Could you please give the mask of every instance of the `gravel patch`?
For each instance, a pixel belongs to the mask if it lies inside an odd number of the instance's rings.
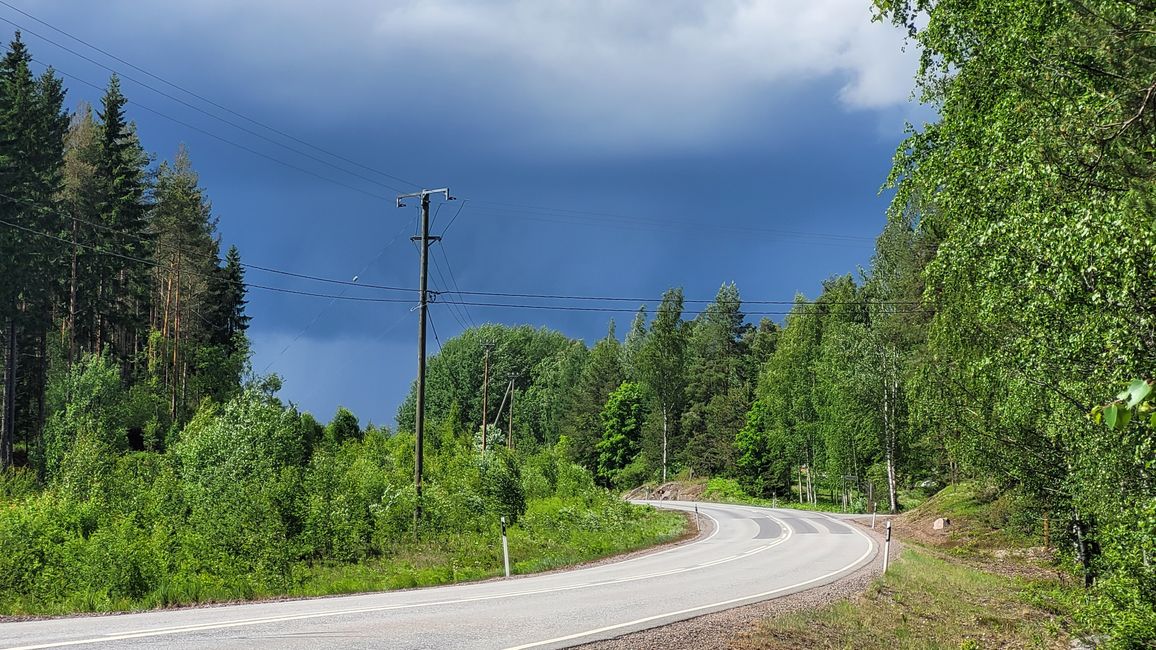
[[[883,539],[883,527],[873,531],[864,521],[854,521],[879,543],[879,550],[874,559],[856,572],[830,584],[749,605],[697,617],[604,640],[575,646],[584,650],[697,650],[705,648],[741,649],[747,647],[743,640],[764,620],[785,614],[814,609],[854,597],[864,592],[881,573],[881,558]],[[891,551],[892,560],[898,557],[903,546],[893,537]]]

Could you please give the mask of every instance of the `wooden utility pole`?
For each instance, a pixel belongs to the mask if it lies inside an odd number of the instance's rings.
[[[440,241],[440,237],[430,237],[429,232],[429,195],[434,194],[443,194],[446,200],[453,200],[446,188],[434,190],[425,190],[415,193],[397,196],[397,207],[405,207],[404,198],[421,198],[421,218],[422,226],[421,235],[412,239],[420,242],[420,249],[418,363],[418,383],[416,401],[415,428],[415,489],[414,536],[418,536],[422,513],[423,447],[426,368],[426,329],[428,305],[427,281],[428,277],[428,249],[431,242]]]
[[[487,446],[487,439],[488,401],[488,381],[489,359],[490,351],[493,346],[491,343],[484,343],[484,367],[483,390],[482,423],[482,452],[485,453]]]
[[[513,421],[514,405],[515,383],[515,375],[510,375],[509,389],[510,393],[510,403],[508,421],[508,427],[507,446],[511,451],[514,449],[513,434]]]

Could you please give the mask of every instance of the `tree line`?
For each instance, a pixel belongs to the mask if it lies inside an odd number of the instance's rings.
[[[17,32],[0,63],[0,278],[0,352],[3,407],[0,411],[0,467],[31,465],[44,472],[48,450],[56,445],[49,423],[53,412],[51,385],[89,355],[106,356],[114,361],[133,396],[126,443],[134,449],[161,449],[168,434],[182,426],[205,397],[221,401],[238,392],[248,351],[243,268],[235,246],[222,255],[210,204],[182,146],[173,160],[154,166],[126,113],[126,99],[114,74],[96,111],[83,103],[74,113],[64,108],[65,88],[51,67],[35,77],[30,68],[32,58]]]

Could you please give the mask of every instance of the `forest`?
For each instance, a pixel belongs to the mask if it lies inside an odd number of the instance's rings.
[[[905,495],[965,480],[985,482],[1013,499],[1017,524],[1031,530],[1049,522],[1065,568],[1085,586],[1078,617],[1116,647],[1149,647],[1156,639],[1156,415],[1152,387],[1156,348],[1156,7],[1145,0],[937,0],[873,0],[877,19],[902,27],[921,58],[915,98],[936,110],[935,122],[910,127],[883,188],[893,200],[868,268],[838,270],[814,297],[797,296],[783,321],[748,321],[737,285],[723,284],[712,302],[689,301],[677,287],[591,345],[545,328],[487,324],[448,340],[429,360],[426,439],[430,456],[427,539],[445,538],[465,564],[499,513],[572,537],[582,518],[610,536],[623,534],[634,516],[608,493],[690,476],[726,480],[745,495],[862,511],[901,511]],[[137,143],[115,77],[99,110],[63,111],[63,87],[51,72],[34,79],[18,39],[0,67],[0,262],[5,400],[0,481],[0,602],[10,611],[166,602],[299,589],[320,566],[389,558],[411,543],[414,394],[399,408],[396,430],[360,426],[343,410],[326,426],[276,398],[277,379],[246,375],[244,266],[234,249],[221,256],[209,207],[185,153],[154,168]],[[122,549],[113,563],[99,548]]]

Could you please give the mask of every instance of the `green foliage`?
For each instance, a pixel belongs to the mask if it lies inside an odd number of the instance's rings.
[[[641,386],[631,382],[625,382],[612,393],[601,413],[602,427],[602,437],[597,446],[599,452],[597,477],[604,486],[630,487],[622,482],[621,472],[638,456],[643,421],[645,417],[645,406],[646,396]]]
[[[515,524],[526,510],[526,501],[520,468],[513,454],[500,447],[489,451],[482,458],[480,472],[481,494],[486,501],[486,510],[506,517],[508,523]]]
[[[1136,632],[1150,619],[1156,598],[1139,567],[1145,567],[1143,535],[1152,536],[1143,516],[1151,491],[1144,439],[1152,435],[1135,421],[1145,387],[1136,383],[1095,414],[1106,427],[1085,416],[1093,403],[1151,369],[1156,222],[1151,219],[1156,158],[1152,157],[1151,81],[1156,71],[1151,41],[1156,18],[1149,6],[1113,0],[1074,3],[1007,0],[985,3],[876,0],[879,18],[906,26],[921,54],[919,93],[939,110],[940,121],[913,132],[897,153],[890,184],[897,190],[890,220],[915,222],[938,243],[925,275],[926,295],[937,307],[928,329],[927,387],[920,387],[916,411],[937,422],[960,464],[1008,485],[1018,485],[1038,506],[1066,516],[1073,555],[1092,591],[1088,618],[1110,636],[1109,646],[1134,647],[1152,643],[1152,636]]]
[[[747,420],[736,436],[735,447],[739,457],[736,463],[735,471],[739,481],[747,492],[758,497],[769,497],[775,494],[788,494],[790,490],[792,459],[790,444],[781,430],[769,428],[769,416],[764,402],[756,400],[747,415]]]
[[[270,478],[278,473],[281,468],[300,465],[304,459],[304,440],[293,414],[276,402],[249,391],[220,407],[210,404],[203,407],[184,430],[173,451],[180,464],[182,475],[190,482],[209,488],[240,482]]]
[[[128,450],[128,443],[126,427],[128,400],[121,382],[120,372],[109,356],[90,356],[57,377],[47,390],[51,411],[44,433],[44,454],[42,470],[48,481],[87,482],[85,463],[111,463],[110,455]],[[77,474],[65,473],[65,464]]]
[[[359,440],[362,434],[358,420],[352,413],[343,407],[339,407],[333,418],[325,428],[323,442],[328,446],[338,446],[349,440]]]

